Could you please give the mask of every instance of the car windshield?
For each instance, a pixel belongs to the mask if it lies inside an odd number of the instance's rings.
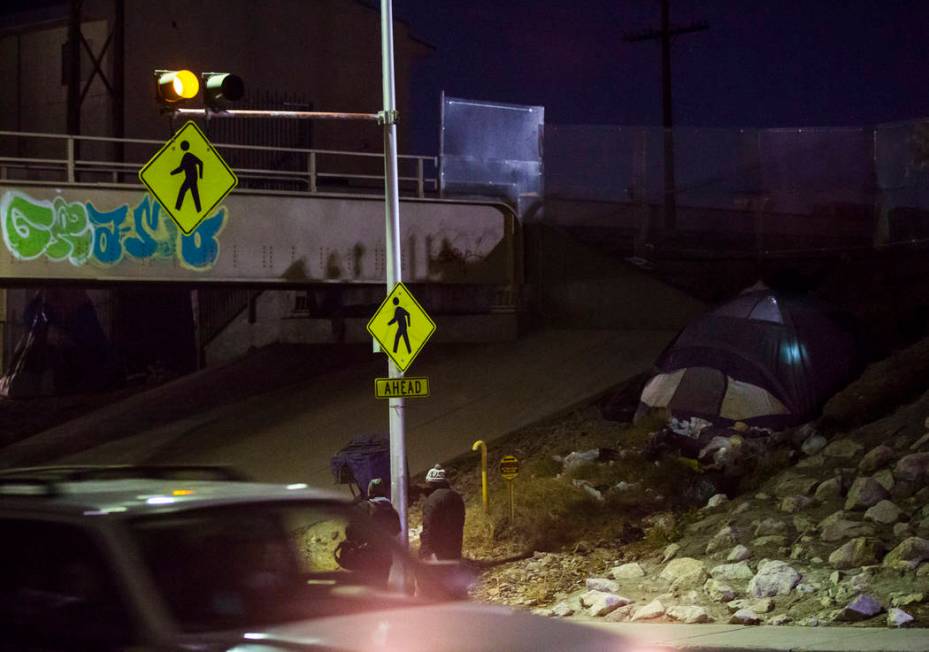
[[[400,596],[386,594],[387,576],[393,559],[402,559],[383,535],[375,534],[362,514],[343,506],[316,502],[286,502],[216,507],[146,516],[132,521],[130,528],[157,589],[181,629],[189,632],[244,628],[396,605]]]

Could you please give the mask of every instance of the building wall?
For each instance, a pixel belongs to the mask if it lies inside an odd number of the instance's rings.
[[[185,67],[194,71],[229,71],[241,75],[250,91],[269,90],[304,94],[318,111],[375,112],[382,107],[379,13],[353,0],[273,0],[257,2],[246,0],[164,0],[157,3],[137,0],[126,3],[126,114],[127,136],[161,138],[169,133],[169,127],[153,101],[152,71],[157,68],[173,69]],[[314,146],[321,148],[382,151],[381,132],[375,124],[318,122],[314,124]],[[401,112],[409,105],[409,70],[415,57],[427,55],[429,48],[411,39],[404,24],[395,25],[396,63]]]
[[[377,112],[382,106],[379,11],[355,0],[128,0],[125,4],[125,128],[127,137],[161,139],[170,134],[170,125],[154,102],[153,69],[187,68],[196,71],[230,71],[242,76],[250,92],[296,93],[308,97],[316,111]],[[0,100],[0,129],[65,133],[67,121],[67,89],[62,72],[62,47],[67,38],[67,3],[63,3],[50,20],[13,27],[0,32],[0,79],[8,91]],[[321,148],[381,151],[381,131],[375,124],[331,123],[314,124],[314,145]],[[405,24],[397,22],[394,29],[398,108],[403,116],[409,117],[411,68],[416,59],[428,55],[432,48],[413,38]],[[98,77],[92,82],[82,108],[81,134],[112,136],[112,105],[103,82]],[[82,14],[84,35],[97,55],[111,30],[114,0],[85,0]],[[103,71],[112,80],[113,45],[103,57]],[[48,144],[40,155],[61,155],[61,144]],[[82,73],[85,81],[93,68],[85,52],[82,57]],[[401,152],[406,144],[407,125],[400,124]]]
[[[0,100],[0,129],[14,131],[56,133],[67,133],[67,98],[68,88],[62,68],[64,64],[62,50],[67,38],[67,22],[53,21],[32,27],[26,27],[0,34],[0,79],[6,91]],[[96,75],[88,88],[83,105],[81,131],[84,135],[111,136],[112,122],[111,105],[107,90],[100,77]],[[20,141],[12,138],[4,138],[2,148],[3,153],[24,156],[61,159],[66,156],[63,141]],[[108,21],[94,18],[92,14],[86,14],[82,27],[83,35],[97,55],[108,37]],[[82,85],[91,78],[93,67],[88,55],[82,49]],[[106,74],[111,75],[111,52],[104,54],[102,65]],[[95,144],[85,144],[83,153],[89,157],[102,146]]]

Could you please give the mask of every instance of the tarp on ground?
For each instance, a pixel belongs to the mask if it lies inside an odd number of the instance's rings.
[[[380,478],[384,481],[387,497],[390,497],[390,473],[389,440],[385,434],[368,434],[355,437],[331,458],[330,467],[336,484],[349,484],[354,494],[357,487],[362,498],[367,498],[367,489],[369,481],[374,478]]]

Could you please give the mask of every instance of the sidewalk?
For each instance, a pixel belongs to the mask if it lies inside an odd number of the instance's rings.
[[[572,622],[608,629],[626,636],[640,645],[654,646],[662,650],[686,650],[693,652],[723,650],[730,652],[763,652],[768,651],[807,652],[929,652],[929,629],[904,629],[844,627],[752,626],[714,624],[696,625],[632,623],[608,623],[590,620],[577,620]],[[647,648],[641,652],[652,652]]]

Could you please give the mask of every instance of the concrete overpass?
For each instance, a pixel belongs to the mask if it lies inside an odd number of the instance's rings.
[[[137,169],[161,144],[154,141],[8,132],[0,134],[0,258],[0,287],[71,285],[110,288],[166,285],[190,290],[199,347],[208,361],[231,358],[252,346],[277,341],[327,341],[333,337],[330,321],[303,310],[295,292],[335,292],[337,304],[376,305],[384,291],[385,249],[382,155],[365,152],[217,145],[224,157],[238,162],[239,187],[190,234],[185,236],[138,181]],[[435,309],[444,338],[498,339],[516,337],[516,304],[521,280],[520,237],[517,218],[510,207],[496,200],[445,199],[438,196],[435,157],[400,156],[401,200],[402,276],[429,310]],[[6,350],[18,338],[19,318],[29,294],[19,291],[6,299],[9,327]],[[337,338],[360,341],[366,336],[357,318]],[[293,290],[290,294],[260,290]]]
[[[0,281],[8,284],[26,281],[242,283],[271,287],[297,283],[378,283],[384,281],[384,229],[383,181],[376,168],[383,163],[380,155],[319,150],[278,149],[290,161],[297,155],[307,169],[237,169],[242,184],[192,233],[185,236],[137,180],[138,164],[111,161],[102,155],[79,161],[73,152],[80,145],[133,145],[142,157],[155,151],[159,142],[0,132],[0,136],[27,142],[26,150],[45,155],[0,156],[0,220],[4,245],[0,250]],[[433,157],[407,156],[400,159],[412,170],[402,178],[408,191],[401,204],[402,274],[408,282],[467,283],[511,285],[516,282],[516,222],[512,210],[501,202],[442,199],[426,188],[435,186],[435,179],[426,176],[425,166]],[[218,149],[236,152],[272,149],[219,145]],[[45,154],[48,145],[61,150],[58,156]],[[338,159],[329,172],[320,161]]]

